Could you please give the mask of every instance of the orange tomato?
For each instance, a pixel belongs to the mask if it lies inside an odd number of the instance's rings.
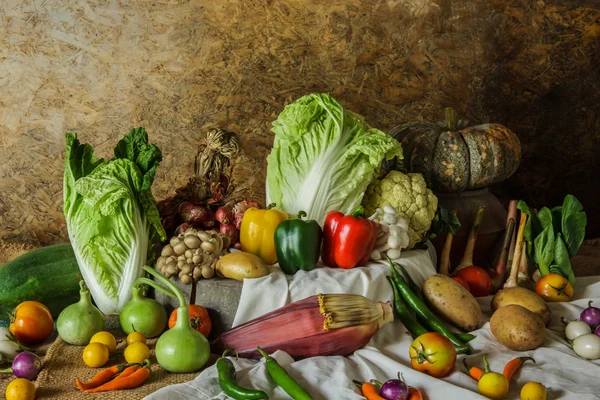
[[[482,297],[490,295],[492,290],[492,281],[490,275],[483,269],[479,267],[475,266],[469,266],[463,269],[462,269],[455,274],[462,279],[468,284],[471,294],[476,297]]]
[[[203,307],[199,305],[187,305],[190,315],[190,321],[192,328],[202,333],[207,338],[212,328],[212,322],[210,318],[207,310]],[[171,314],[168,321],[168,325],[169,329],[174,328],[177,318],[177,308]]]
[[[409,350],[409,355],[411,359],[412,368],[416,370],[438,378],[444,377],[453,369],[456,359],[456,351],[454,346],[451,341],[441,334],[434,332],[430,332],[419,336],[413,341]]]
[[[550,273],[540,278],[535,287],[535,292],[547,302],[560,302],[569,301],[573,294],[573,287],[566,278],[559,274]]]
[[[54,324],[51,313],[47,307],[41,303],[34,301],[26,301],[21,303],[14,309],[9,327],[10,331],[19,342],[26,345],[40,343],[49,337],[53,330]]]

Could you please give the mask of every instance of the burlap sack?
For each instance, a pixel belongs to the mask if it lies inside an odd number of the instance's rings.
[[[35,352],[43,361],[43,368],[35,382],[37,399],[92,399],[137,400],[142,399],[147,395],[165,386],[189,381],[194,379],[201,371],[185,374],[179,374],[169,373],[159,366],[154,355],[154,347],[157,339],[148,340],[148,344],[151,350],[151,376],[143,385],[135,389],[98,393],[86,393],[79,390],[76,386],[75,381],[76,377],[85,382],[90,379],[99,371],[113,365],[125,363],[123,353],[126,347],[125,334],[118,329],[110,329],[115,326],[114,320],[107,320],[107,330],[112,333],[119,342],[115,353],[111,354],[108,364],[101,368],[91,368],[85,365],[82,359],[82,352],[85,346],[73,346],[64,342],[55,334],[42,345],[35,348]],[[0,399],[4,399],[5,387],[16,377],[8,375],[0,375]],[[216,362],[217,356],[212,354],[206,367]]]

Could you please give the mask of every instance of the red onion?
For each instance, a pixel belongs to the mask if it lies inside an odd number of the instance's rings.
[[[191,202],[182,202],[179,207],[178,210],[180,216],[184,222],[189,222],[206,224],[207,222],[212,221],[212,226],[214,226],[214,216],[212,212],[209,208],[198,205]]]
[[[174,234],[176,236],[186,231],[191,228],[193,228],[193,223],[189,222],[185,222],[181,224],[175,229]]]
[[[234,217],[231,205],[226,205],[217,209],[215,213],[215,219],[222,224],[226,225],[231,223]]]
[[[220,233],[230,237],[232,245],[238,242],[239,242],[239,230],[235,228],[235,226],[231,224],[221,224],[219,229]]]
[[[233,224],[238,230],[241,228],[242,219],[243,219],[244,212],[238,212],[234,215]]]
[[[40,372],[42,366],[41,361],[38,356],[30,352],[20,352],[14,359],[12,365],[13,374],[19,378],[24,378],[30,380],[34,380]]]
[[[580,315],[580,320],[588,324],[593,331],[600,325],[600,309],[592,306],[592,301],[589,301],[588,306]]]

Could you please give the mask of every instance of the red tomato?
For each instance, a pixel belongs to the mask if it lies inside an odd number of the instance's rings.
[[[190,313],[190,321],[192,328],[202,333],[207,338],[212,328],[212,322],[210,318],[207,310],[203,307],[199,305],[187,305]],[[168,321],[168,325],[169,329],[174,328],[177,318],[177,309],[174,309],[170,316]]]
[[[481,297],[490,295],[492,290],[492,281],[490,275],[483,269],[479,267],[475,266],[469,266],[463,269],[462,269],[456,273],[456,277],[457,276],[465,281],[468,285],[473,296],[477,297]]]
[[[430,332],[417,337],[412,343],[409,352],[412,367],[416,370],[438,378],[444,377],[453,369],[456,359],[456,351],[454,346],[451,341],[441,334],[434,332]]]
[[[462,285],[466,290],[470,292],[470,288],[468,283],[463,279],[460,277],[456,276],[451,278],[456,281]]]
[[[534,291],[547,302],[558,302],[569,301],[573,294],[573,287],[566,278],[559,274],[550,273],[542,277],[537,283]]]
[[[11,316],[11,322],[9,326],[9,330],[19,342],[27,345],[39,343],[43,341],[49,337],[53,330],[54,324],[51,313],[47,307],[41,303],[34,301],[25,301],[18,305]]]

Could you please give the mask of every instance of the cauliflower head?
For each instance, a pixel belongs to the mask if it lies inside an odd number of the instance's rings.
[[[428,230],[435,215],[438,203],[438,199],[428,187],[421,173],[411,173],[405,174],[399,171],[391,171],[382,180],[376,180],[370,184],[363,199],[363,205],[367,215],[372,215],[377,209],[390,205],[397,209],[398,215],[404,218],[408,223],[409,249],[422,240]]]

